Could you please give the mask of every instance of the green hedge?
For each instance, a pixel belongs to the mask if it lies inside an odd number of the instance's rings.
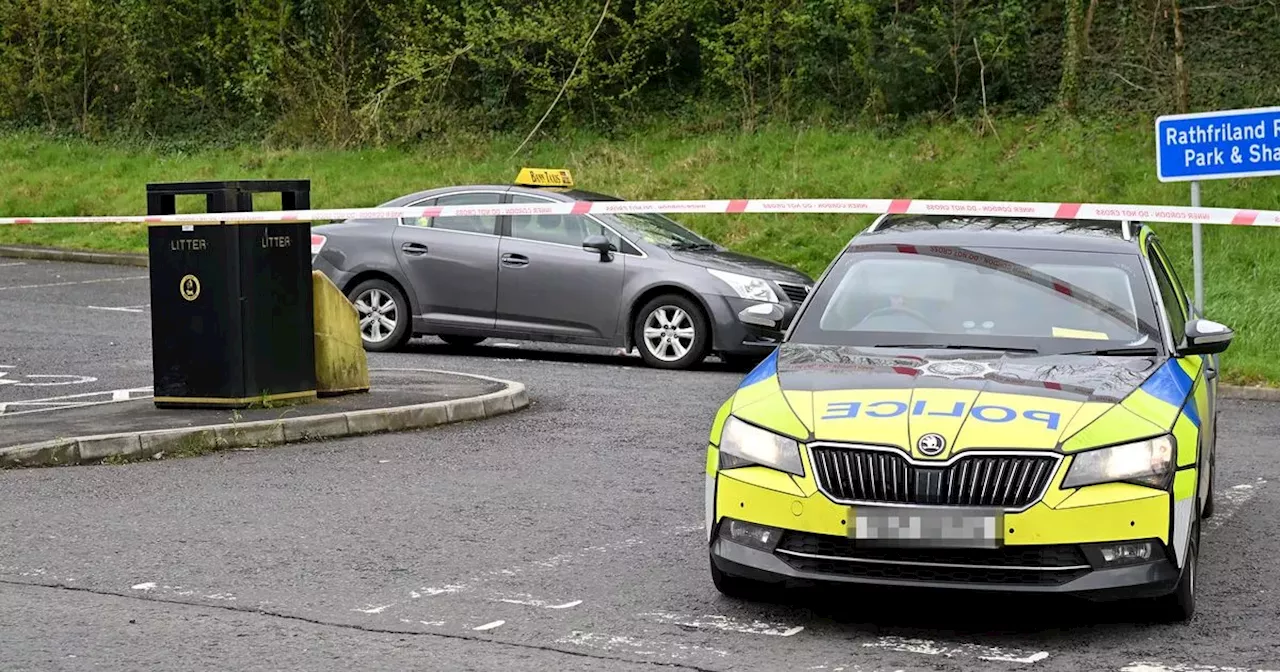
[[[729,127],[752,127],[767,119],[886,122],[921,116],[965,117],[988,112],[1034,113],[1061,102],[1085,114],[1174,112],[1180,106],[1176,29],[1180,24],[1191,109],[1269,104],[1280,92],[1272,64],[1280,59],[1280,29],[1271,3],[1156,0],[663,0],[532,0],[530,0],[0,0],[0,124],[94,135],[123,133],[172,139],[179,136],[343,145],[383,141],[431,141],[460,132],[529,131],[566,87],[544,129],[570,124],[606,132],[643,120],[676,115]]]

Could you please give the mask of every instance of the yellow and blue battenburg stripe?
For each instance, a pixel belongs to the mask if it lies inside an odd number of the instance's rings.
[[[777,374],[778,350],[776,347],[772,352],[751,371],[746,375],[739,385],[739,390],[764,381]]]

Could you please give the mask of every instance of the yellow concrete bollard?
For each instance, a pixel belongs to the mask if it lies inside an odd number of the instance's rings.
[[[317,395],[330,396],[369,391],[371,385],[366,353],[361,338],[358,313],[347,298],[326,275],[319,271],[312,271],[315,324],[314,331]]]

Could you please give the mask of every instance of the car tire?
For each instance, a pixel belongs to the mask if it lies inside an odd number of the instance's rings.
[[[458,335],[438,335],[439,338],[449,345],[459,347],[469,347],[477,345],[487,340],[487,337]]]
[[[1198,554],[1200,543],[1200,518],[1198,514],[1192,525],[1187,560],[1176,588],[1170,594],[1157,598],[1154,616],[1159,623],[1186,623],[1194,616],[1198,584],[1197,576],[1199,563]]]
[[[349,292],[348,298],[356,309],[360,325],[361,338],[366,351],[383,352],[394,350],[402,346],[410,336],[411,312],[404,294],[395,284],[382,279],[375,278],[361,282]],[[383,320],[366,324],[371,313],[375,310],[379,312]],[[393,325],[388,329],[386,325],[388,320]]]
[[[652,299],[641,307],[634,322],[632,337],[643,360],[648,366],[665,369],[687,369],[699,363],[706,357],[710,340],[709,322],[702,308],[687,297],[676,294],[666,294]]]
[[[772,584],[736,576],[724,572],[717,567],[712,559],[710,563],[710,568],[713,584],[720,593],[733,599],[754,601],[772,597],[776,590]]]

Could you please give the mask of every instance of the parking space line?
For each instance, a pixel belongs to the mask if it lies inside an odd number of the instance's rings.
[[[1255,669],[1250,668],[1216,666],[1212,665],[1200,665],[1168,664],[1149,662],[1134,662],[1121,668],[1121,672],[1278,672],[1277,670]]]
[[[143,313],[145,308],[148,308],[150,304],[141,304],[143,305],[118,307],[96,306],[86,306],[86,309],[121,312],[138,313]]]
[[[147,274],[142,276],[129,276],[117,278],[102,278],[78,281],[72,281],[27,285],[5,286],[0,286],[0,291],[43,288],[67,286],[93,284],[111,282],[120,282],[136,280],[145,280],[150,278]]]
[[[804,626],[794,626],[753,621],[748,623],[720,615],[706,615],[698,617],[661,612],[637,614],[642,618],[654,620],[661,623],[701,629],[709,628],[723,631],[749,634],[790,637],[804,630]]]

